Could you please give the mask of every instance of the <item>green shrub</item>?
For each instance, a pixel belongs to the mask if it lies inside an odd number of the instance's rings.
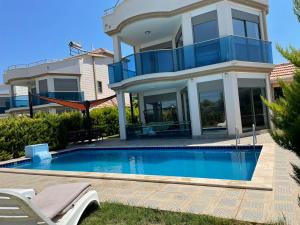
[[[50,150],[64,149],[68,143],[68,132],[84,129],[84,120],[81,112],[67,112],[59,115],[55,114],[41,113],[36,113],[33,119],[26,116],[16,117],[18,116],[13,116],[4,119],[0,119],[0,161],[16,158],[20,157],[24,155],[24,149],[26,145],[38,144],[43,143],[48,143]],[[90,112],[92,128],[99,128],[104,136],[109,136],[119,134],[118,111],[118,107],[107,107],[105,108],[95,109]],[[129,121],[130,115],[130,109],[126,108],[126,116]]]
[[[8,118],[0,120],[0,160],[7,160],[12,158],[16,158],[20,157],[24,155],[24,149],[26,145],[29,145],[43,143],[48,143],[50,150],[54,150],[61,149],[66,147],[68,143],[67,138],[67,131],[77,129],[82,126],[82,118],[80,113],[75,113],[64,113],[60,115],[52,114],[40,113],[36,114],[33,119],[23,116],[19,117],[12,116]]]
[[[108,136],[115,135],[119,133],[118,111],[118,107],[107,107],[103,108],[99,108],[92,110],[90,114],[92,126],[95,128],[99,128],[104,135],[104,136]]]

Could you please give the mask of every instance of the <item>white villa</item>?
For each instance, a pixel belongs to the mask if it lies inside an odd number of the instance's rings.
[[[273,68],[272,49],[268,37],[266,17],[269,9],[268,0],[153,0],[123,0],[117,6],[106,11],[103,20],[104,32],[112,37],[114,49],[114,63],[109,65],[110,88],[116,92],[119,108],[120,136],[122,140],[135,136],[176,135],[189,135],[195,137],[209,135],[235,135],[237,131],[241,134],[250,132],[254,123],[257,130],[269,128],[269,119],[268,112],[261,100],[260,95],[264,96],[271,100],[270,80],[269,75]],[[138,97],[141,124],[128,124],[125,115],[125,102],[124,97],[126,93],[130,93]],[[122,58],[121,42],[128,44],[134,48],[135,54]]]
[[[61,60],[48,60],[26,65],[18,65],[8,68],[4,74],[4,80],[8,92],[7,95],[10,99],[9,108],[4,111],[7,113],[28,113],[29,105],[28,90],[35,94],[66,100],[75,101],[93,100],[105,98],[116,94],[108,86],[108,64],[113,63],[113,53],[101,48],[88,53],[85,53]],[[46,111],[52,113],[59,113],[69,109],[53,103],[49,103],[33,96],[34,111]]]

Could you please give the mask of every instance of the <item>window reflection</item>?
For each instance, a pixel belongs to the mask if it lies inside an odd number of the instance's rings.
[[[242,37],[247,37],[255,39],[260,39],[260,32],[259,25],[258,23],[245,20],[237,19],[234,18],[233,21],[234,35]]]
[[[234,31],[234,35],[244,37],[246,37],[246,32],[244,22],[243,20],[233,19],[233,25]]]
[[[218,28],[218,24],[217,20],[212,20],[214,21],[210,21],[199,24],[193,26],[194,36],[194,43],[196,43],[214,39],[219,37]]]
[[[201,122],[203,133],[206,133],[226,132],[227,127],[225,111],[224,103],[223,88],[223,83],[222,79],[217,81],[213,81],[201,83],[198,86],[198,90],[199,94],[200,104]]]
[[[178,122],[177,109],[176,93],[170,93],[168,94],[150,96],[146,96],[144,99],[145,103],[145,118],[147,123],[158,122]]]

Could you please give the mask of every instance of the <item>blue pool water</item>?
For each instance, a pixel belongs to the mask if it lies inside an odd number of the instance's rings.
[[[174,176],[183,177],[204,178],[238,180],[251,180],[260,154],[261,148],[254,149],[250,147],[237,150],[234,148],[209,148],[191,148],[137,149],[83,149],[65,154],[55,156],[52,160],[45,161],[40,163],[35,163],[31,162],[19,165],[14,167],[25,169],[52,170],[69,171],[79,171],[89,172],[112,173],[138,174],[151,175]]]

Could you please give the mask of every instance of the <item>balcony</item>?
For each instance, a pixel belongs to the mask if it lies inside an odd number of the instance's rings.
[[[54,98],[62,100],[73,101],[80,102],[84,101],[84,93],[82,92],[46,92],[48,93],[41,94],[39,95],[51,98]],[[11,97],[11,107],[9,108],[14,108],[29,107],[29,99],[28,95],[24,95],[22,96],[15,96]],[[33,101],[33,106],[37,106],[42,105],[49,104],[49,102],[45,100],[43,100],[38,97],[34,95],[33,94],[32,103]]]
[[[109,76],[110,84],[117,83],[127,79],[143,75],[168,72],[173,72],[196,68],[235,60],[240,61],[263,63],[273,63],[272,54],[272,43],[260,40],[234,36],[225,37],[198,43],[180,48],[168,50],[161,50],[145,52],[131,55],[124,58],[119,62],[109,65]]]

